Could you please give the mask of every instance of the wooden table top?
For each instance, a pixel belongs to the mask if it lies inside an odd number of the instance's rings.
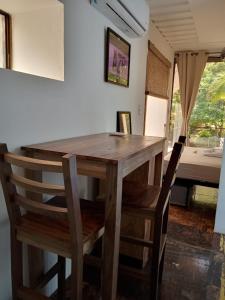
[[[25,146],[22,147],[22,150],[30,151],[38,153],[53,154],[61,155],[62,156],[69,153],[77,155],[78,158],[83,159],[94,159],[102,161],[119,161],[130,158],[142,151],[152,147],[160,143],[164,142],[165,138],[159,137],[150,137],[138,135],[129,135],[121,137],[116,136],[112,136],[108,133],[99,133],[101,134],[96,134],[53,141]]]

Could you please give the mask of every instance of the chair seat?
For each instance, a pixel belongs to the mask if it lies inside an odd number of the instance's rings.
[[[131,182],[127,182],[124,184],[123,195],[123,204],[124,208],[128,207],[148,209],[154,211],[158,202],[159,196],[161,189],[161,187],[157,186],[153,186],[149,185],[144,187],[140,186],[135,186],[135,184]]]
[[[32,213],[27,213],[21,218],[21,222],[17,227],[17,238],[21,241],[44,250],[52,252],[62,256],[70,258],[72,253],[71,239],[69,229],[69,224],[67,220],[51,219],[48,217],[42,216]],[[92,205],[88,205],[88,201],[82,202],[81,209],[83,232],[83,250],[84,254],[89,253],[92,249],[96,240],[102,236],[104,232],[104,215],[101,210],[97,209]],[[61,197],[55,197],[55,203],[54,200],[48,201],[48,204],[53,204],[58,203],[60,207],[65,206],[65,201],[63,201]],[[35,235],[32,234],[35,230]]]

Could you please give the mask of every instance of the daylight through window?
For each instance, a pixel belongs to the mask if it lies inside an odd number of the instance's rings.
[[[200,84],[198,95],[196,101],[191,117],[189,125],[189,146],[196,147],[221,147],[225,136],[225,62],[207,62]],[[177,65],[175,69],[174,86],[173,99],[171,111],[170,126],[170,134],[169,138],[170,142],[170,148],[173,144],[178,138],[182,124],[182,115],[180,101],[179,81]]]

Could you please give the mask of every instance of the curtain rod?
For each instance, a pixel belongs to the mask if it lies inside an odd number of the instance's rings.
[[[223,53],[219,52],[205,52],[206,54],[211,55],[217,55],[217,54],[221,55]],[[194,52],[190,51],[186,51],[191,53],[191,55],[197,55],[200,53],[193,51]],[[175,53],[175,56],[179,56],[179,53]],[[184,51],[179,51],[182,52],[186,52]]]

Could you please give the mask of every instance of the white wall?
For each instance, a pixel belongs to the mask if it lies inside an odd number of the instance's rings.
[[[61,5],[60,0],[14,0],[0,0],[0,5],[1,9],[11,14],[21,13],[27,11],[32,11],[40,9],[45,8],[55,7],[57,5]]]
[[[214,227],[215,232],[219,233],[224,235],[225,233],[225,139],[224,141],[223,155],[222,164],[220,178],[219,191],[218,196],[218,200],[216,214],[215,225],[215,229]]]
[[[108,131],[116,131],[116,110],[131,110],[133,132],[142,134],[143,130],[143,122],[145,79],[148,36],[133,40],[128,39],[97,11],[89,4],[89,0],[65,0],[65,82],[56,81],[5,70],[0,70],[0,141],[7,143],[10,150],[18,149],[21,145],[80,135]],[[105,41],[104,32],[108,25],[119,33],[131,43],[131,55],[130,88],[125,88],[109,84],[104,82],[104,47]],[[8,219],[4,199],[0,189],[0,299],[5,300],[10,299],[10,265],[9,242],[9,232]]]
[[[48,8],[43,8],[22,12],[12,14],[12,68],[13,70],[59,80],[64,80],[64,27],[63,29],[64,19],[63,17],[64,13],[63,5],[56,2],[56,4]]]

